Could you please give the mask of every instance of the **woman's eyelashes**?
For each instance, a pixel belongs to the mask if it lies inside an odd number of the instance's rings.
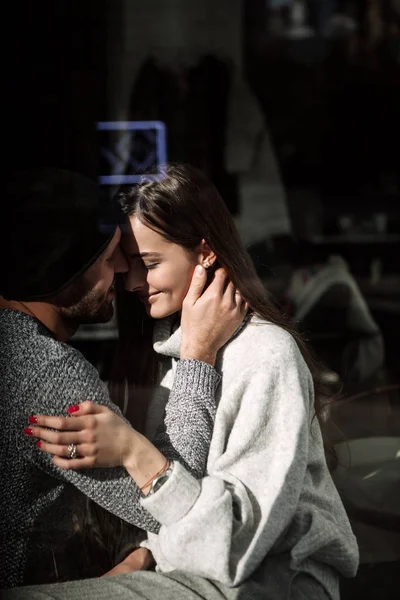
[[[160,263],[158,262],[155,263],[147,264],[144,265],[147,270],[151,270],[157,267]]]

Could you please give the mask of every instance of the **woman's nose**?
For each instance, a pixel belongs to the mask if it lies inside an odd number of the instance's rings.
[[[142,266],[138,265],[131,265],[128,272],[125,276],[125,290],[131,292],[138,292],[143,287],[146,282],[145,274],[145,270]]]

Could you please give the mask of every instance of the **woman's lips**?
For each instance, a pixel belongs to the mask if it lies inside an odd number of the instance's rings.
[[[160,294],[162,292],[155,292],[155,293],[147,295],[140,295],[139,297],[142,302],[147,303],[151,303],[155,301]]]

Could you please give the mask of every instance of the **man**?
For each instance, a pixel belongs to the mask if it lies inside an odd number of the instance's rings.
[[[57,469],[48,453],[41,452],[29,436],[28,417],[40,414],[65,416],[69,407],[88,399],[106,405],[119,414],[96,370],[67,342],[81,324],[107,322],[113,317],[114,277],[129,270],[119,246],[121,234],[109,202],[100,199],[98,184],[80,175],[57,169],[43,169],[20,173],[6,186],[5,197],[8,207],[0,225],[0,374],[0,394],[3,414],[0,447],[1,463],[0,588],[100,576],[110,569],[138,543],[137,529],[158,531],[158,523],[139,505],[140,492],[130,476],[122,468],[75,471]],[[195,326],[190,330],[192,343],[187,357],[202,361],[210,346],[220,347],[220,332],[226,330],[228,339],[231,334],[231,324],[218,319],[206,350],[197,342]],[[213,395],[220,379],[213,366],[203,363],[208,385],[194,384],[184,392],[193,396],[193,406]],[[190,361],[181,360],[180,377],[190,376]],[[205,282],[196,283],[199,297]],[[75,449],[72,444],[68,449],[70,457],[74,457]],[[171,392],[179,399],[179,386]],[[202,419],[201,408],[197,416]]]

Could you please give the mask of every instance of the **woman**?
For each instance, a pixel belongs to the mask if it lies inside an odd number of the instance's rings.
[[[117,199],[129,225],[122,246],[131,266],[125,284],[127,291],[134,292],[143,305],[143,322],[129,332],[137,340],[142,332],[142,352],[148,349],[152,327],[153,368],[142,369],[141,386],[150,385],[157,365],[160,370],[157,388],[149,403],[147,415],[140,417],[150,438],[163,420],[166,397],[171,387],[176,363],[182,350],[180,313],[191,277],[196,269],[224,267],[235,287],[247,302],[250,310],[245,322],[217,355],[216,368],[222,375],[222,383],[217,393],[218,403],[205,476],[198,481],[179,461],[168,462],[161,454],[156,460],[161,472],[153,479],[138,472],[137,433],[105,408],[86,403],[76,415],[81,444],[95,437],[95,442],[77,448],[81,458],[69,461],[46,440],[52,441],[44,427],[54,427],[51,418],[41,417],[35,435],[43,440],[42,450],[58,455],[53,459],[59,467],[76,469],[122,463],[143,491],[142,505],[161,525],[158,535],[150,533],[146,544],[153,554],[160,572],[169,573],[177,569],[217,582],[223,586],[225,597],[231,597],[229,589],[255,585],[264,598],[339,598],[339,575],[354,577],[358,564],[358,549],[346,514],[328,471],[318,417],[321,390],[316,367],[302,340],[271,303],[240,240],[228,211],[213,185],[199,171],[186,166],[170,165],[162,178],[119,190]],[[166,408],[166,425],[182,407],[176,404]],[[72,443],[71,433],[63,433],[62,443]],[[134,597],[141,598],[133,578],[131,584]]]

